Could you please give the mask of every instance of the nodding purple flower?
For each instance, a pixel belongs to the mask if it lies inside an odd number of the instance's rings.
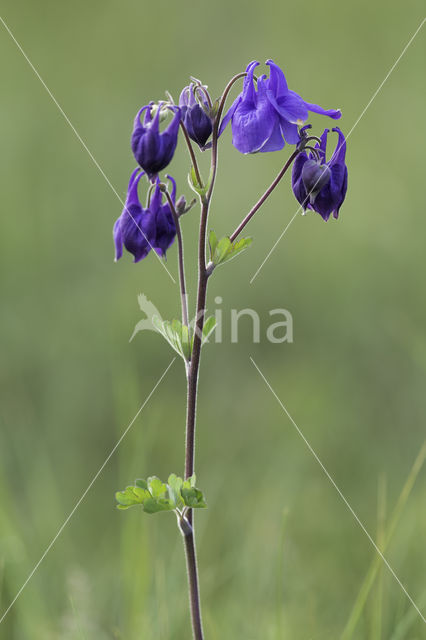
[[[156,107],[153,102],[141,108],[135,118],[133,132],[131,138],[131,147],[136,160],[138,163],[147,174],[150,179],[154,179],[162,169],[168,166],[174,154],[177,143],[179,124],[181,116],[180,109],[175,106],[169,106],[163,107],[163,103],[160,102]],[[164,108],[173,112],[173,118],[165,130],[160,133],[160,116],[164,114]],[[141,116],[145,112],[143,123],[141,121]]]
[[[320,139],[320,143],[315,145],[316,153],[310,152],[309,158],[305,151],[299,154],[294,163],[292,171],[292,185],[295,196],[304,209],[316,210],[326,222],[332,213],[337,220],[339,214],[339,210],[345,198],[347,187],[347,168],[345,163],[346,147],[346,140],[340,129],[336,127],[331,130],[338,134],[338,141],[334,152],[330,160],[326,162],[326,149],[329,130],[325,129]]]
[[[212,122],[211,118],[208,114],[210,107],[205,94],[207,87],[203,85],[196,85],[193,82],[182,90],[179,100],[179,105],[183,122],[190,138],[199,145],[202,150],[207,149],[206,144],[212,132]]]
[[[140,202],[138,194],[138,185],[141,178],[145,173],[138,168],[133,171],[130,180],[125,205],[122,213],[114,225],[113,234],[116,252],[115,257],[116,261],[122,257],[123,247],[134,256],[134,262],[138,262],[147,256],[152,248],[162,257],[165,256],[166,251],[172,243],[176,234],[176,230],[171,210],[168,202],[162,204],[163,195],[160,189],[160,182],[157,177],[156,184],[152,185],[150,197],[147,208],[143,208]],[[172,184],[171,200],[175,204],[176,194],[176,184],[172,177],[168,176]]]
[[[233,144],[241,153],[249,153],[273,151],[283,149],[285,142],[296,145],[299,141],[298,126],[302,126],[307,119],[310,111],[337,119],[341,117],[341,110],[326,110],[319,106],[305,101],[297,94],[289,89],[283,72],[272,60],[268,60],[266,64],[270,67],[270,74],[268,79],[266,75],[259,76],[256,89],[254,79],[254,69],[260,64],[255,60],[248,65],[242,93],[236,99],[224,118],[220,128],[220,134],[231,120],[232,124]]]
[[[160,257],[164,257],[168,248],[170,247],[174,240],[176,235],[176,229],[172,213],[168,201],[162,204],[162,200],[163,194],[160,189],[159,184],[158,178],[149,207],[150,210],[155,219],[155,236],[152,243],[154,249]],[[176,182],[171,176],[166,175],[172,184],[172,190],[170,196],[176,210]]]

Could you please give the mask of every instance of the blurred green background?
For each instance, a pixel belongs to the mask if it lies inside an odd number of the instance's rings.
[[[199,562],[207,640],[330,640],[340,638],[375,551],[249,360],[251,354],[373,537],[377,537],[378,486],[384,487],[379,503],[388,518],[424,440],[426,365],[424,162],[424,27],[351,135],[348,144],[349,190],[339,221],[325,224],[317,214],[297,218],[252,285],[251,277],[297,209],[287,177],[249,227],[255,243],[243,257],[217,271],[210,285],[210,309],[215,295],[223,298],[224,342],[204,350],[200,385],[197,461],[198,482],[207,495],[209,509],[197,515]],[[2,96],[0,101],[1,183],[0,261],[1,265],[0,613],[9,605],[172,358],[168,345],[156,334],[141,333],[129,344],[134,326],[141,317],[136,294],[144,292],[167,319],[179,314],[177,289],[154,256],[135,266],[128,255],[114,265],[111,228],[122,207],[2,25],[0,25]],[[422,20],[424,4],[413,0],[343,3],[215,2],[39,2],[2,0],[1,15],[122,197],[134,162],[128,143],[133,118],[140,105],[163,97],[166,88],[176,97],[191,75],[202,78],[214,95],[251,60],[273,58],[285,71],[290,87],[312,102],[344,110],[340,126],[347,133]],[[190,639],[183,551],[173,516],[116,511],[113,493],[136,477],[182,471],[185,395],[183,364],[176,361],[0,626],[2,640]],[[219,177],[209,226],[222,235],[231,231],[286,160],[289,151],[243,157],[232,147],[228,131],[221,143]],[[419,607],[425,607],[426,476],[423,468],[411,492],[386,555]],[[375,582],[352,637],[362,640],[415,640],[424,638],[425,625],[387,570]],[[294,344],[271,345],[265,338],[269,309],[286,307],[294,318]],[[239,344],[230,344],[230,309],[255,308],[262,318],[262,343],[253,345],[249,320],[242,320]],[[183,221],[190,287],[195,284],[197,213],[194,209]],[[170,170],[188,198],[188,159],[181,143]],[[317,133],[332,123],[316,115],[311,121]],[[176,276],[176,247],[169,250],[167,267]]]

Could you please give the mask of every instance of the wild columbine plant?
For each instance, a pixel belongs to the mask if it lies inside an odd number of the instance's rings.
[[[337,146],[327,162],[327,129],[318,137],[310,134],[311,125],[305,124],[311,111],[338,120],[341,116],[340,110],[328,110],[306,101],[288,87],[283,71],[272,60],[268,60],[269,74],[255,77],[254,72],[259,63],[251,62],[245,71],[234,76],[227,84],[220,98],[213,100],[206,85],[195,78],[182,90],[178,106],[167,93],[167,100],[143,106],[137,113],[131,138],[131,147],[138,166],[131,175],[124,209],[114,226],[113,231],[117,260],[123,256],[123,246],[137,262],[147,257],[152,249],[162,258],[177,237],[177,245],[181,308],[181,320],[164,321],[157,319],[156,328],[184,360],[187,380],[187,403],[184,478],[171,474],[166,483],[155,477],[139,480],[116,494],[119,509],[138,505],[147,513],[174,511],[184,542],[188,573],[190,610],[194,640],[203,640],[203,635],[194,528],[193,509],[206,507],[204,496],[196,486],[194,470],[194,454],[198,381],[202,346],[208,336],[215,329],[215,318],[206,318],[206,304],[208,283],[216,268],[232,259],[249,247],[252,238],[239,238],[241,234],[292,165],[292,189],[303,211],[316,211],[326,222],[332,214],[337,219],[347,190],[346,143],[343,133],[337,127],[333,129],[338,135]],[[219,139],[230,122],[233,146],[243,154],[279,151],[287,144],[292,146],[291,154],[276,177],[233,232],[219,239],[212,230],[208,235],[208,216],[217,175]],[[195,321],[190,323],[186,283],[181,218],[197,201],[187,204],[183,196],[176,201],[176,183],[170,175],[165,182],[159,175],[171,162],[177,145],[180,128],[189,153],[190,164],[189,185],[197,195],[200,208],[198,252],[198,282]],[[210,153],[210,174],[206,181],[201,174],[193,141],[201,151]],[[232,87],[244,77],[242,91],[224,116],[225,105]],[[146,179],[146,206],[141,205],[140,196],[142,178]]]

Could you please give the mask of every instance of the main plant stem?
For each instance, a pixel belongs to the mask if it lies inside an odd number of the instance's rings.
[[[205,244],[208,212],[209,204],[207,200],[203,200],[200,227],[199,245],[198,284],[196,314],[193,345],[190,365],[188,375],[188,396],[187,413],[186,436],[185,459],[185,477],[187,478],[194,474],[195,430],[197,391],[202,342],[202,335],[206,303],[208,275],[206,271]]]
[[[210,274],[207,270],[206,261],[206,238],[209,209],[217,172],[218,144],[219,125],[227,95],[235,81],[247,74],[238,74],[228,84],[222,96],[213,126],[210,180],[207,193],[201,196],[201,211],[198,256],[198,283],[196,313],[193,344],[190,364],[187,371],[187,410],[185,452],[185,478],[192,476],[194,472],[196,418],[198,383],[206,305],[207,287]],[[184,540],[188,574],[190,606],[194,640],[204,640],[202,625],[195,540],[193,517],[192,511],[190,509],[187,516],[188,527],[184,534]],[[193,165],[196,172],[198,181],[202,184],[196,164],[193,160]]]
[[[194,640],[203,640],[204,638],[202,625],[199,590],[197,562],[196,557],[195,538],[192,524],[187,532],[183,533],[184,544],[187,566],[189,592],[190,608],[193,633]]]
[[[193,350],[190,362],[186,362],[187,384],[187,412],[185,458],[185,480],[194,474],[195,429],[196,405],[198,376],[202,342],[201,338],[204,321],[204,313],[206,300],[207,282],[205,259],[205,247],[206,229],[209,203],[208,199],[202,199],[199,254],[199,280],[197,300],[197,312]],[[180,518],[179,525],[184,541],[188,577],[190,609],[194,640],[203,640],[199,587],[194,530],[193,525],[192,511],[188,510],[187,516]],[[174,220],[178,244],[178,261],[182,314],[182,323],[189,328],[188,308],[185,275],[183,242],[179,218],[170,194],[165,188],[165,193]]]
[[[218,142],[219,126],[226,99],[230,90],[235,82],[247,74],[241,73],[234,77],[228,84],[221,98],[213,127],[210,182],[206,193],[201,196],[201,211],[198,256],[198,282],[196,314],[191,360],[187,369],[187,409],[185,451],[185,475],[186,479],[194,474],[195,445],[196,416],[199,373],[206,305],[208,279],[211,274],[207,269],[206,260],[206,238],[209,209],[217,172]],[[183,533],[188,575],[190,608],[194,640],[204,640],[202,624],[198,575],[194,528],[192,509],[186,516],[187,526],[181,527]],[[198,182],[201,186],[202,181],[186,128],[182,127]]]
[[[203,198],[200,226],[197,307],[192,354],[187,376],[187,409],[185,455],[185,479],[193,475],[194,469],[196,410],[199,372],[206,301],[208,276],[206,271],[205,246],[209,200]],[[191,509],[187,516],[189,526],[184,533],[184,540],[188,577],[190,606],[194,640],[204,640],[202,625],[199,588],[193,517]]]

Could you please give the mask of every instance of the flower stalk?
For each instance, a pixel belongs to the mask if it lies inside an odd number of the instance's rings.
[[[175,205],[165,185],[163,185],[163,189],[170,208],[175,226],[178,246],[178,263],[179,279],[181,300],[182,318],[182,322],[184,326],[189,327],[188,304],[188,299],[186,286],[186,282],[184,260],[184,253],[183,240],[179,216],[176,210]]]

